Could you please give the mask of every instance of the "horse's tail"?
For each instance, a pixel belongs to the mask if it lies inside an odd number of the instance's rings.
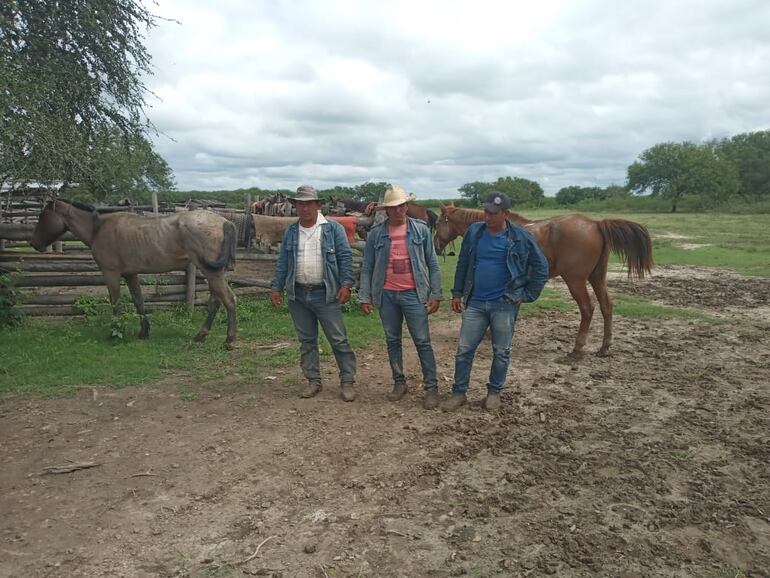
[[[646,227],[638,223],[622,219],[605,219],[597,222],[600,231],[610,250],[616,253],[627,267],[629,277],[642,279],[646,273],[650,273],[653,265],[652,246],[651,238]]]
[[[225,269],[229,270],[233,270],[235,266],[236,256],[237,234],[237,229],[235,224],[228,220],[223,221],[223,242],[219,257],[213,262],[209,262],[201,258],[201,264],[208,269],[216,271]]]

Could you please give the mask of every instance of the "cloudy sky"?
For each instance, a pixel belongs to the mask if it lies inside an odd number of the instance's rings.
[[[567,185],[596,186],[625,183],[626,169],[643,150],[659,142],[701,141],[770,127],[770,3],[765,0],[678,0],[674,2],[629,0],[372,1],[356,0],[159,0],[154,12],[178,22],[164,21],[146,37],[156,71],[147,84],[157,97],[149,96],[148,116],[165,135],[156,139],[157,149],[174,169],[179,189],[289,188],[308,183],[320,188],[374,181],[399,183],[422,198],[458,196],[457,188],[468,182],[513,175],[537,181],[551,195]]]

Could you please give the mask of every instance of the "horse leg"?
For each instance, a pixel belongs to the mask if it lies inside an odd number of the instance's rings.
[[[581,319],[578,333],[573,350],[568,356],[576,359],[581,357],[583,353],[583,349],[586,343],[589,330],[593,314],[594,307],[587,289],[587,280],[583,278],[578,279],[570,278],[571,279],[563,278],[567,285],[573,298],[577,303],[580,311]]]
[[[207,278],[211,295],[216,297],[218,301],[224,305],[227,311],[228,323],[228,328],[225,346],[228,349],[233,349],[237,336],[236,298],[224,277],[224,273],[220,271],[208,274]],[[213,317],[210,312],[201,330],[202,332],[205,328],[207,334],[213,320]]]
[[[124,276],[137,312],[140,317],[140,331],[138,337],[141,339],[145,339],[149,337],[150,325],[146,315],[143,297],[141,290],[140,281],[137,274],[133,274]]]
[[[214,320],[219,310],[221,303],[215,293],[210,288],[210,294],[207,306],[207,316],[199,331],[194,338],[194,342],[204,342],[208,336]]]
[[[118,307],[120,299],[120,275],[110,272],[102,272],[107,286],[110,302],[112,307],[113,315],[118,314]]]
[[[599,303],[604,322],[604,328],[603,341],[601,347],[596,355],[603,357],[609,355],[609,349],[612,339],[612,331],[613,303],[607,289],[606,272],[606,268],[604,274],[600,275],[598,270],[594,271],[589,278],[589,280]]]

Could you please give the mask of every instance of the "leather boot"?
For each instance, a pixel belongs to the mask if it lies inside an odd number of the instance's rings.
[[[307,385],[304,390],[300,393],[299,397],[304,398],[310,398],[316,395],[322,390],[322,386],[321,382],[309,381]]]
[[[495,411],[500,409],[501,405],[500,392],[495,392],[489,391],[487,396],[483,404],[484,408],[489,411]]]
[[[442,411],[450,412],[455,411],[467,402],[467,396],[463,393],[453,393],[451,396],[440,404],[440,407]]]
[[[439,403],[438,394],[437,388],[430,388],[425,391],[423,401],[423,408],[427,410],[432,410],[437,408]]]
[[[394,402],[400,400],[406,394],[407,390],[407,386],[406,382],[399,381],[394,384],[391,392],[387,395],[387,399]]]
[[[351,402],[355,400],[357,395],[355,388],[353,383],[342,383],[341,386],[341,398],[346,402]]]

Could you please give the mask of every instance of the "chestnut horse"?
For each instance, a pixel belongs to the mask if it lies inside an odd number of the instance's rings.
[[[210,294],[207,317],[195,338],[196,341],[204,341],[209,332],[220,305],[224,304],[228,314],[228,328],[225,346],[231,348],[237,333],[235,296],[224,278],[225,268],[232,269],[235,263],[236,229],[234,224],[216,213],[206,210],[185,211],[162,217],[141,216],[133,213],[119,212],[101,215],[89,205],[58,200],[47,203],[41,213],[30,244],[40,252],[68,231],[91,248],[92,254],[104,277],[114,312],[119,302],[121,276],[125,279],[140,319],[140,338],[148,338],[150,326],[146,316],[138,273],[162,273],[174,270],[183,270],[193,262],[207,278]]]
[[[587,289],[587,283],[591,284],[599,304],[604,321],[603,341],[597,355],[604,356],[608,354],[612,336],[613,305],[607,289],[608,258],[611,251],[619,255],[628,269],[629,277],[641,278],[653,268],[652,244],[648,231],[643,225],[623,219],[594,220],[579,214],[563,215],[544,220],[532,221],[516,213],[510,213],[508,220],[530,232],[547,258],[549,265],[549,277],[561,276],[579,307],[581,319],[577,337],[570,357],[580,357],[586,343],[594,308]],[[484,220],[484,211],[458,208],[452,205],[440,205],[441,211],[434,240],[437,253],[441,254],[447,244],[459,236],[463,235],[470,223]]]

